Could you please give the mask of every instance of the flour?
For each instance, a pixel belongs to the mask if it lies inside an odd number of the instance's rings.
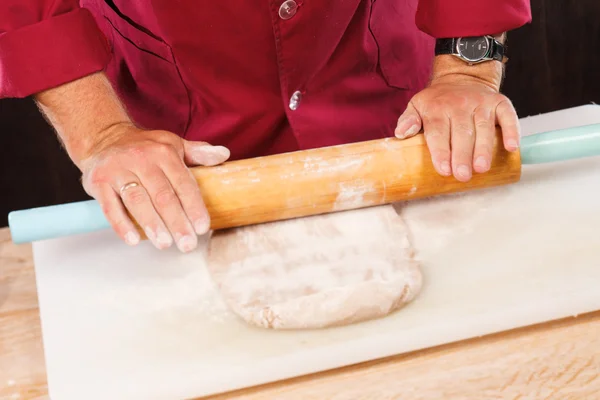
[[[249,323],[266,328],[287,329],[302,329],[319,328],[356,322],[386,315],[413,299],[421,288],[421,278],[419,267],[412,257],[412,250],[406,234],[406,228],[391,205],[244,227],[215,233],[209,245],[208,266],[227,305],[237,314]]]
[[[309,173],[312,175],[317,174],[341,172],[349,173],[362,167],[366,161],[370,160],[373,156],[369,156],[362,159],[353,159],[335,158],[328,160],[323,160],[320,158],[314,158],[308,157],[304,158],[303,168],[305,173]]]
[[[345,210],[357,208],[374,204],[374,200],[366,200],[365,195],[378,191],[373,183],[368,183],[361,179],[350,182],[339,182],[338,194],[334,203],[333,210]]]
[[[219,295],[212,279],[204,268],[196,268],[189,273],[176,278],[163,279],[137,278],[135,285],[112,286],[96,300],[102,303],[104,307],[112,307],[116,312],[137,315],[144,313],[157,315],[162,314],[172,314],[178,311],[192,309],[194,313],[202,314],[202,318],[212,321],[219,322],[231,318],[231,313]],[[211,290],[198,291],[198,287],[209,288]]]
[[[396,210],[409,227],[411,244],[418,249],[426,249],[432,253],[442,250],[454,238],[470,234],[484,216],[486,210],[502,201],[511,192],[511,188],[500,187],[483,190],[470,191],[466,193],[457,193],[425,198],[415,201],[399,202],[393,205]],[[430,232],[435,232],[434,236]]]

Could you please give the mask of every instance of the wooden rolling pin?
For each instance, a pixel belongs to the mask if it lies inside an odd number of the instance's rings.
[[[200,167],[192,169],[205,200],[211,219],[211,229],[220,229],[373,206],[436,195],[513,183],[521,178],[520,152],[510,153],[496,142],[491,170],[485,174],[475,174],[469,182],[461,183],[454,178],[440,176],[435,170],[423,134],[406,140],[390,138],[288,153],[230,162],[216,167]]]
[[[518,182],[521,175],[521,164],[528,164],[557,161],[600,154],[600,124],[525,136],[522,140],[520,152],[510,153],[503,149],[498,129],[490,172],[475,175],[468,183],[461,183],[453,177],[442,177],[435,171],[423,135],[404,140],[390,138],[229,162],[219,166],[191,168],[202,192],[211,218],[211,228],[215,230],[378,205],[436,195],[472,190]],[[96,200],[11,212],[8,216],[13,242],[21,243],[111,228]]]

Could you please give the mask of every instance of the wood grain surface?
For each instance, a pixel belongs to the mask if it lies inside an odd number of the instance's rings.
[[[498,399],[520,400],[531,399],[600,399],[600,311],[581,316],[479,338],[290,380],[211,397],[215,400],[228,399],[270,400],[275,399],[353,399],[410,399],[459,399],[463,400]],[[47,387],[32,255],[30,245],[12,245],[7,228],[0,232],[0,399],[47,399]]]
[[[31,246],[15,246],[10,240],[9,229],[0,229],[0,399],[47,399],[46,375],[37,296]]]
[[[429,349],[277,383],[212,397],[209,399],[243,399],[247,400],[270,399],[302,400],[309,399],[378,399],[408,399],[412,400],[451,399],[469,400],[498,399],[520,400],[531,399],[600,399],[600,312],[579,317],[506,332]]]

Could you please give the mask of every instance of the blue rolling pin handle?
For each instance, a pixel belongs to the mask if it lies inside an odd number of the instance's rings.
[[[521,160],[522,164],[537,164],[562,161],[582,158],[594,156],[600,156],[600,124],[589,125],[547,132],[523,137],[521,141]]]
[[[24,243],[96,231],[110,228],[110,224],[105,217],[98,202],[94,200],[86,201],[16,211],[9,213],[8,217],[12,240],[16,244]]]

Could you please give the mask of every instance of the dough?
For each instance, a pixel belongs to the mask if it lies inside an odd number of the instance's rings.
[[[250,324],[265,328],[284,329],[313,329],[353,323],[385,316],[412,300],[419,293],[422,283],[419,265],[413,258],[413,252],[407,236],[407,228],[392,206],[388,205],[250,226],[215,232],[210,240],[207,265],[225,301],[234,312]]]

